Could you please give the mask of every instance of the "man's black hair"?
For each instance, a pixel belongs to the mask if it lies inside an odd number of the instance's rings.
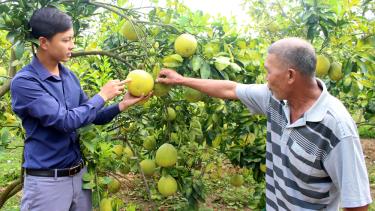
[[[68,29],[72,28],[72,20],[70,16],[53,7],[45,7],[39,9],[35,11],[30,19],[29,24],[31,31],[31,36],[37,39],[40,37],[44,37],[50,40],[54,35],[58,33],[67,31]]]

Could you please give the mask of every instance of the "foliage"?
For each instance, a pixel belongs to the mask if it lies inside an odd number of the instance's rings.
[[[172,68],[185,76],[236,81],[240,83],[265,83],[264,60],[268,45],[282,37],[297,36],[310,40],[316,49],[317,53],[342,64],[344,76],[342,80],[334,81],[327,77],[322,78],[332,94],[341,99],[351,112],[357,123],[375,125],[374,64],[374,20],[366,17],[374,8],[374,4],[369,1],[288,1],[284,0],[270,1],[244,0],[243,5],[247,8],[251,24],[240,27],[236,21],[222,17],[213,17],[200,11],[192,11],[181,2],[168,0],[163,8],[157,0],[147,9],[133,7],[124,0],[111,4],[85,0],[63,1],[32,1],[20,0],[0,3],[0,30],[1,56],[0,65],[8,68],[8,78],[13,76],[10,70],[12,66],[18,70],[30,61],[32,54],[32,43],[38,44],[28,36],[27,20],[31,17],[32,11],[46,5],[55,6],[73,16],[77,47],[72,59],[66,64],[80,79],[83,89],[91,97],[110,79],[125,79],[129,72],[135,69],[143,69],[156,77],[161,67]],[[237,194],[225,191],[220,199],[235,209],[247,206],[256,209],[264,208],[264,174],[260,170],[260,165],[265,163],[265,147],[266,121],[264,116],[251,116],[245,107],[239,102],[199,96],[195,102],[186,101],[186,91],[180,87],[172,87],[166,96],[153,97],[147,102],[127,110],[106,126],[90,126],[80,129],[81,148],[89,167],[89,173],[84,176],[84,188],[93,189],[95,206],[99,205],[100,199],[115,196],[108,189],[108,184],[115,179],[122,179],[130,172],[142,175],[145,192],[143,196],[153,202],[160,202],[177,197],[186,203],[179,208],[196,208],[206,200],[212,180],[220,180],[223,176],[222,168],[228,160],[234,165],[240,167],[253,197],[249,197],[252,201],[236,197],[247,189],[234,190]],[[23,140],[24,136],[19,120],[13,114],[10,107],[10,97],[8,93],[1,96],[0,107],[0,151],[9,146],[11,140]],[[165,142],[175,146],[178,152],[177,165],[166,168],[158,167],[152,177],[146,178],[140,169],[139,162],[145,159],[154,159],[156,151]],[[174,51],[174,40],[183,33],[193,34],[198,44],[195,54],[190,57],[183,57]],[[157,192],[156,183],[160,177],[168,174],[176,179],[178,184],[178,194],[165,199]],[[137,39],[128,40],[122,33],[124,23],[135,25]],[[113,146],[119,144],[129,148],[133,155],[125,153],[120,156],[113,152]],[[151,136],[157,141],[155,149],[144,149],[143,142]],[[172,120],[166,118],[169,107],[176,111],[176,118]],[[127,206],[114,199],[112,205],[114,209]],[[15,53],[15,58],[11,59],[11,51]],[[119,98],[110,103],[118,102]]]

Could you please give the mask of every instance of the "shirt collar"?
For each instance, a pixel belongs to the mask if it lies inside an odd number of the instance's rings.
[[[327,111],[327,102],[329,94],[325,85],[323,81],[317,78],[316,78],[318,85],[322,88],[322,92],[317,100],[308,111],[306,111],[304,116],[306,121],[313,122],[318,122],[322,121]]]
[[[60,77],[57,77],[51,74],[43,65],[39,60],[35,54],[32,60],[31,64],[34,68],[37,73],[42,80],[45,80],[50,77],[54,77],[54,79],[61,80],[61,75],[65,75],[67,72],[67,71],[64,66],[60,63],[58,63],[58,67],[60,71]]]

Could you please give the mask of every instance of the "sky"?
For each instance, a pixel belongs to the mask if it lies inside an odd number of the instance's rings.
[[[213,16],[218,16],[216,15],[221,14],[223,16],[230,17],[234,15],[237,21],[243,21],[247,19],[248,17],[245,12],[241,5],[242,0],[184,0],[184,4],[194,11],[196,10],[200,10]],[[135,7],[147,6],[151,5],[150,4],[148,0],[129,0]],[[161,6],[165,4],[165,0],[159,0],[158,6],[159,5]]]

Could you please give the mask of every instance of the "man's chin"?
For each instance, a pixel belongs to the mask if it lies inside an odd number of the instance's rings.
[[[66,62],[70,60],[70,56],[69,58],[65,58],[60,61],[62,62]]]

